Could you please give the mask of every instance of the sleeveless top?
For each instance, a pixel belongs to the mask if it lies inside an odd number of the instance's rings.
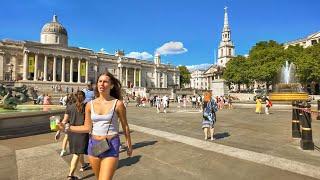
[[[118,100],[117,99],[112,101],[114,101],[114,103],[111,109],[107,114],[101,115],[97,114],[94,112],[93,101],[90,101],[91,105],[91,115],[92,125],[92,130],[91,134],[94,135],[103,136],[110,135],[114,135],[118,134],[119,130],[118,117],[116,112],[115,111],[115,106]]]

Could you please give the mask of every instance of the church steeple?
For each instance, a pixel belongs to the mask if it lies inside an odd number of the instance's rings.
[[[226,6],[224,9],[224,23],[221,35],[221,39],[220,44],[218,50],[218,59],[217,64],[221,66],[225,66],[228,61],[233,57],[235,56],[234,47],[233,43],[231,40],[231,30],[229,26],[229,22],[227,8]]]
[[[229,28],[228,18],[227,7],[225,7],[224,10],[225,10],[224,15],[224,29]]]

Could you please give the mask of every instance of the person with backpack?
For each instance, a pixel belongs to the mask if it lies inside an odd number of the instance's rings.
[[[208,133],[210,133],[210,137],[212,141],[215,140],[214,135],[214,127],[216,120],[216,113],[218,110],[218,106],[214,99],[213,100],[210,92],[206,92],[204,93],[203,108],[203,113],[202,128],[204,132],[204,139],[207,140],[208,138]]]

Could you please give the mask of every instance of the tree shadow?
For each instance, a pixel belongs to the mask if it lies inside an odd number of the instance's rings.
[[[222,132],[224,133],[217,133],[213,136],[217,139],[222,139],[230,136],[231,135],[227,132]]]

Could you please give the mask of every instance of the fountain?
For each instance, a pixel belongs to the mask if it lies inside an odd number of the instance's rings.
[[[270,100],[277,101],[284,101],[303,100],[307,100],[308,98],[308,94],[303,91],[302,88],[301,84],[297,81],[295,74],[295,70],[296,68],[294,64],[287,61],[286,62],[284,66],[282,66],[279,79],[279,83],[275,85],[273,89],[273,93],[270,93],[269,98],[270,96]]]
[[[32,100],[36,98],[36,94],[33,88],[28,88],[24,85],[19,87],[6,86],[0,83],[0,124],[1,128],[0,133],[0,140],[10,138],[37,134],[50,132],[49,117],[55,115],[64,116],[65,107],[60,106],[56,105],[34,105],[27,102]],[[29,98],[31,95],[32,99]]]

